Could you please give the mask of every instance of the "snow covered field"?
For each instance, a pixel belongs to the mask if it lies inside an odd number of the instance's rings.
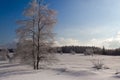
[[[59,61],[53,65],[48,65],[50,66],[44,69],[41,69],[37,71],[33,70],[32,69],[30,66],[17,64],[17,63],[12,64],[5,62],[0,62],[0,80],[120,80],[120,78],[119,74],[116,75],[115,73],[120,71],[120,56],[97,56],[99,55],[93,56],[86,56],[78,54],[77,55],[63,54],[64,55],[57,54]],[[111,69],[107,69],[97,70],[93,68],[92,69],[93,65],[91,61],[96,60],[98,59],[102,60],[102,61],[105,65],[105,66],[110,68]]]

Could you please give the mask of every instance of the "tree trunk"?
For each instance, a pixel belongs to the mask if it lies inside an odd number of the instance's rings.
[[[37,57],[36,68],[38,71],[39,67],[39,60],[40,62],[39,57]]]
[[[35,45],[35,35],[33,31],[33,37],[32,35],[33,43],[32,48],[33,60],[33,69],[36,69],[36,65],[35,56],[35,49],[34,51]],[[33,16],[33,18],[33,30],[34,32],[34,27],[35,21]]]
[[[36,69],[35,60],[33,63],[33,69],[35,70]]]

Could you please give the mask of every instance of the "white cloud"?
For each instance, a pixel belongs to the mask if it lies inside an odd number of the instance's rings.
[[[69,39],[61,38],[60,38],[56,41],[55,42],[57,46],[61,46],[68,45],[66,46],[75,45],[80,45],[82,43],[78,40],[70,38]]]
[[[94,39],[90,41],[86,44],[91,45],[92,45],[100,47],[105,46],[107,48],[113,48],[111,49],[115,48],[119,48],[120,46],[120,35],[118,38],[118,34],[114,37],[103,39]]]
[[[57,46],[59,45],[60,46],[69,45],[67,46],[72,45],[85,46],[94,46],[101,47],[105,46],[107,48],[119,48],[120,46],[120,33],[119,31],[116,35],[116,36],[110,38],[102,39],[98,39],[94,38],[86,42],[85,41],[81,41],[76,39],[69,38],[65,39],[67,38],[60,38],[56,41],[55,42]]]

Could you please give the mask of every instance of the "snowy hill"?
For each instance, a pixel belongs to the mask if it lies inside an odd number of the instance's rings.
[[[32,69],[30,66],[25,65],[21,65],[17,63],[9,63],[4,61],[0,62],[0,80],[120,80],[119,72],[118,74],[115,74],[115,73],[120,71],[120,56],[98,56],[100,55],[92,56],[87,56],[76,54],[78,55],[62,54],[64,55],[57,54],[57,56],[59,60],[60,61],[54,64],[55,65],[50,65],[44,69],[41,69],[37,71],[33,70]],[[93,68],[93,63],[90,61],[95,60],[96,60],[99,59],[103,60],[104,65],[110,68],[108,69],[97,70]]]

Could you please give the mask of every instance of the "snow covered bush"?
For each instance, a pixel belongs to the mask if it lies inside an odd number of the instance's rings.
[[[76,52],[72,50],[69,52],[73,55],[77,54],[76,53]]]
[[[93,57],[94,51],[93,49],[86,49],[84,53],[84,55],[92,55]]]
[[[62,72],[66,72],[67,70],[67,68],[60,68],[59,71]]]
[[[120,71],[118,70],[116,70],[115,75],[116,77],[120,78]]]
[[[91,60],[91,61],[93,65],[93,68],[98,69],[96,70],[103,69],[104,69],[104,66],[103,59],[95,59]]]

